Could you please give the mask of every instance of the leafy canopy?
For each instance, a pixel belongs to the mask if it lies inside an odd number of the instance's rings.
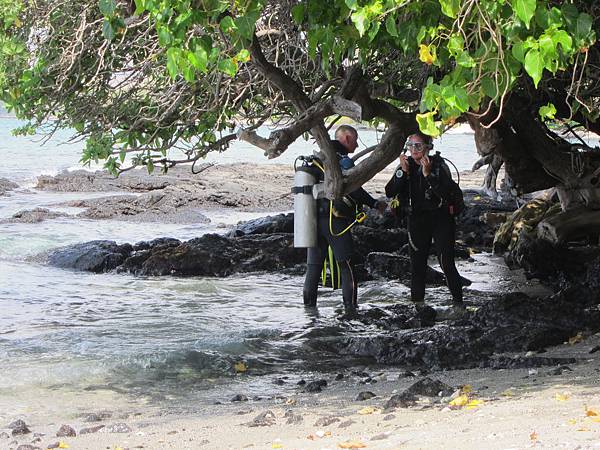
[[[116,172],[138,165],[167,168],[181,162],[194,161],[212,151],[223,151],[236,136],[227,132],[238,124],[255,127],[267,120],[284,121],[301,115],[291,93],[278,90],[252,58],[253,45],[259,45],[267,60],[295,82],[300,92],[313,102],[325,101],[340,87],[346,68],[356,64],[361,65],[372,98],[389,103],[398,111],[414,111],[421,131],[436,136],[467,111],[484,111],[494,105],[500,112],[508,94],[521,91],[540,98],[539,116],[546,121],[558,118],[552,96],[541,94],[557,89],[552,83],[559,79],[564,95],[558,97],[567,104],[571,114],[580,112],[592,122],[598,118],[596,76],[584,76],[585,65],[597,57],[596,39],[597,13],[593,1],[507,0],[319,0],[134,0],[82,0],[51,2],[24,2],[20,0],[0,0],[0,96],[8,108],[31,123],[17,131],[24,134],[41,127],[71,127],[88,142],[81,161],[105,160],[107,169]],[[418,105],[399,94],[398,88],[417,92]]]

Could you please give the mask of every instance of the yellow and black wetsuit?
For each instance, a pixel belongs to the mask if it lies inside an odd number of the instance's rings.
[[[317,205],[318,209],[317,220],[318,246],[307,249],[307,269],[303,292],[304,304],[311,307],[316,306],[318,285],[321,277],[324,262],[328,255],[328,249],[331,247],[341,275],[341,283],[344,305],[346,312],[356,311],[357,305],[357,284],[354,274],[352,262],[353,250],[353,242],[350,230],[341,233],[355,221],[357,209],[364,204],[374,208],[378,202],[361,187],[341,200],[331,202],[327,199],[319,199]],[[353,166],[353,161],[348,157],[345,147],[337,141],[332,141],[336,149],[342,169],[347,170]],[[333,211],[329,210],[333,204]]]

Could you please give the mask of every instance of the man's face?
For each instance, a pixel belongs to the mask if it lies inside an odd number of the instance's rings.
[[[342,135],[342,137],[340,141],[344,146],[347,150],[348,153],[353,153],[356,149],[358,147],[358,143],[357,142],[358,138],[357,134],[351,133],[352,132],[347,132]]]
[[[416,135],[412,135],[408,137],[406,144],[407,149],[409,150],[413,159],[418,163],[422,158],[422,157],[428,153],[428,146],[420,136]]]

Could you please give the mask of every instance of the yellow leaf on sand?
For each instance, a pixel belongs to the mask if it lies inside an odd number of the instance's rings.
[[[347,441],[338,444],[338,447],[344,449],[351,449],[366,448],[365,444],[359,441]]]
[[[530,434],[530,440],[533,441],[537,441],[538,439],[538,435],[535,431]]]
[[[578,429],[575,431],[585,432],[589,432],[590,430],[591,429],[584,427],[582,427]]]
[[[69,448],[69,445],[67,443],[60,441],[58,447],[58,448],[65,449]]]
[[[556,400],[562,402],[569,400],[570,396],[570,394],[565,392],[566,393],[557,393],[555,397]]]
[[[272,448],[275,449],[282,449],[283,447],[283,445],[281,443],[275,442],[272,444]]]
[[[457,397],[456,398],[449,402],[449,406],[454,406],[461,407],[466,405],[469,401],[468,396],[463,394]]]
[[[586,408],[586,416],[590,417],[591,416],[600,416],[600,414],[595,410],[590,408]]]
[[[435,54],[432,54],[431,49],[433,47],[423,44],[422,43],[419,47],[419,59],[423,62],[429,65],[433,64],[435,60]]]
[[[380,413],[381,411],[380,409],[372,406],[367,406],[358,411],[358,414],[363,415],[368,415],[376,413]]]
[[[245,363],[243,362],[239,362],[234,364],[234,370],[238,373],[242,373],[247,371],[247,367]]]
[[[567,424],[571,425],[575,425],[577,424],[577,420],[575,419],[569,419],[567,422]]]
[[[470,401],[469,401],[466,406],[467,409],[474,409],[484,404],[484,401],[482,400],[474,399]]]

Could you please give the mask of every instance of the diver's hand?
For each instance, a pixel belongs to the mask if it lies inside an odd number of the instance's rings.
[[[432,165],[431,161],[428,156],[429,155],[423,155],[423,156],[420,161],[422,168],[423,175],[426,177],[430,175],[431,173],[431,165]]]
[[[407,175],[409,172],[409,165],[407,156],[405,154],[401,154],[399,158],[402,171],[406,173]]]

